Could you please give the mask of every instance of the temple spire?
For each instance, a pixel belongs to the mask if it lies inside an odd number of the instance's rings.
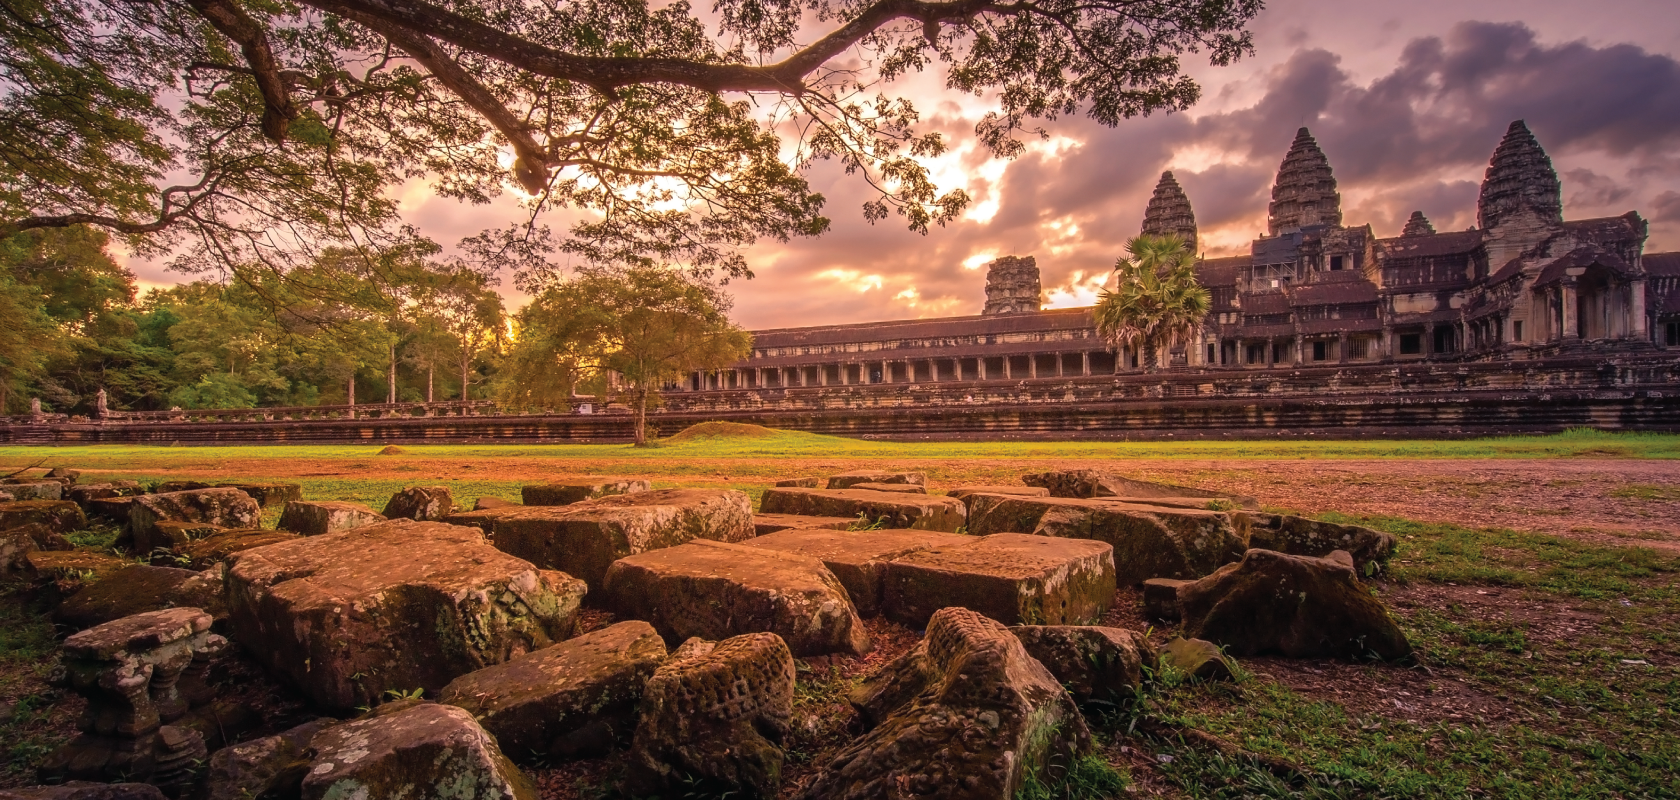
[[[1191,252],[1196,252],[1198,232],[1194,215],[1190,202],[1171,171],[1165,171],[1162,175],[1147,206],[1141,233],[1155,236],[1176,235],[1184,239]]]
[[[1340,226],[1342,221],[1339,192],[1327,158],[1306,127],[1301,127],[1278,172],[1269,209],[1269,235],[1276,236],[1287,229],[1318,225]]]
[[[1478,206],[1478,223],[1483,230],[1491,229],[1525,209],[1535,214],[1544,222],[1562,224],[1561,184],[1549,157],[1522,120],[1513,121],[1494,153],[1482,184]]]
[[[1433,235],[1436,231],[1431,223],[1421,211],[1413,211],[1402,232],[1402,237],[1411,237]]]

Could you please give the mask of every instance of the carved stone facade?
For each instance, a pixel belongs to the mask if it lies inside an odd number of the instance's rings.
[[[1040,275],[1035,258],[1007,256],[989,263],[987,267],[986,302],[982,315],[987,316],[1037,312],[1043,305]]]
[[[1654,348],[1680,347],[1680,253],[1645,254],[1646,222],[1636,211],[1612,218],[1564,221],[1560,182],[1539,142],[1521,121],[1513,123],[1491,160],[1481,194],[1479,229],[1438,233],[1421,212],[1414,213],[1398,238],[1378,238],[1369,225],[1344,227],[1338,190],[1329,160],[1307,129],[1300,129],[1279,170],[1269,209],[1269,235],[1253,241],[1248,255],[1205,260],[1197,273],[1212,295],[1212,310],[1194,343],[1171,354],[1169,369],[1246,370],[1322,365],[1373,366],[1414,361],[1527,360],[1604,353],[1655,355]],[[989,265],[985,311],[979,316],[757,331],[752,357],[727,370],[691,376],[680,389],[705,391],[1088,377],[1137,371],[1138,355],[1125,347],[1115,351],[1097,337],[1087,309],[1039,311],[1040,284],[1034,259],[1005,257]],[[1196,236],[1194,211],[1171,172],[1164,173],[1146,209],[1143,232]]]

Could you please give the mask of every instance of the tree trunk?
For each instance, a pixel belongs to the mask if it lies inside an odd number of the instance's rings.
[[[470,358],[463,356],[459,364],[461,386],[459,399],[464,402],[468,399],[468,393],[469,383],[468,378],[469,374]]]
[[[1152,339],[1147,339],[1143,341],[1142,355],[1144,362],[1143,366],[1146,373],[1152,374],[1158,372],[1158,352],[1156,342]]]
[[[434,377],[435,367],[433,363],[428,360],[427,371],[427,392],[426,399],[428,404],[434,403]]]
[[[388,346],[389,359],[388,364],[388,395],[387,404],[393,404],[397,402],[397,357],[395,349],[395,341],[391,341]]]
[[[641,447],[646,445],[646,418],[647,390],[642,387],[638,387],[632,391],[636,401],[634,424],[634,446]]]
[[[353,420],[356,416],[354,408],[356,403],[355,390],[355,374],[352,372],[347,382],[347,404],[350,408],[349,415]]]

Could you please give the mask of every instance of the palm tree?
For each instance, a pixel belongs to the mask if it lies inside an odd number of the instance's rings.
[[[1190,340],[1199,329],[1211,306],[1210,293],[1197,282],[1194,269],[1197,259],[1181,237],[1141,235],[1128,240],[1126,247],[1130,257],[1120,257],[1115,264],[1116,287],[1113,291],[1103,290],[1093,312],[1098,333],[1112,345],[1140,346],[1144,370],[1152,372],[1157,369],[1158,352]]]

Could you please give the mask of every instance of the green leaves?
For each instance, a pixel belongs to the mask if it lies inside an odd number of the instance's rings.
[[[1145,369],[1155,370],[1158,350],[1163,347],[1170,348],[1188,340],[1197,332],[1211,305],[1211,296],[1195,277],[1196,259],[1182,239],[1174,236],[1161,237],[1142,235],[1127,242],[1129,256],[1118,259],[1114,269],[1116,289],[1102,291],[1093,313],[1098,333],[1113,344],[1143,347]]]

